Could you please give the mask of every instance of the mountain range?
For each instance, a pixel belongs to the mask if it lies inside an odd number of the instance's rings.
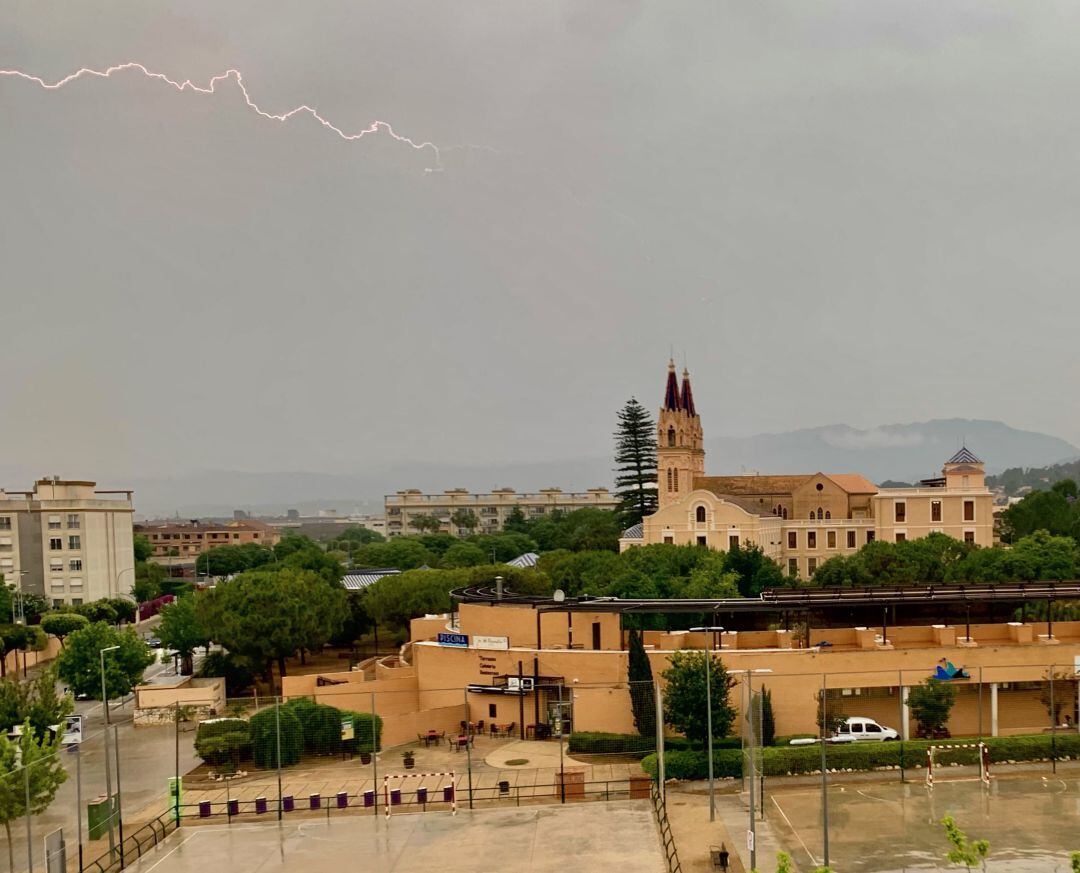
[[[164,477],[136,477],[123,486],[135,488],[137,517],[181,517],[228,516],[237,508],[260,514],[282,514],[291,507],[308,514],[319,510],[381,512],[383,495],[408,487],[430,492],[456,487],[485,491],[504,486],[526,491],[555,485],[571,491],[612,484],[612,458],[600,456],[538,462],[484,466],[426,462],[344,473],[208,471]],[[884,425],[868,429],[836,425],[740,437],[716,437],[706,440],[706,469],[709,474],[844,472],[859,472],[877,483],[887,480],[913,481],[939,474],[943,462],[963,444],[985,461],[989,474],[1013,467],[1040,467],[1080,457],[1080,448],[1054,436],[1017,429],[997,420],[939,419],[924,422]]]

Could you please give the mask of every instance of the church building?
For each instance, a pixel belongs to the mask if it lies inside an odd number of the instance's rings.
[[[620,550],[651,543],[695,544],[719,550],[747,544],[758,545],[791,575],[809,579],[824,560],[837,555],[849,555],[876,538],[894,543],[938,532],[981,546],[993,545],[992,494],[986,486],[984,463],[965,447],[944,463],[941,477],[923,481],[914,487],[881,489],[858,473],[816,473],[770,475],[706,476],[702,423],[695,407],[689,373],[684,368],[680,385],[673,360],[669,362],[664,397],[657,424],[659,510],[622,534]]]

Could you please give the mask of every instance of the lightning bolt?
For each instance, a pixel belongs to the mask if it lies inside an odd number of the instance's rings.
[[[329,131],[348,142],[355,142],[369,135],[384,132],[396,141],[421,152],[430,150],[434,156],[434,165],[425,169],[426,173],[443,171],[440,148],[430,141],[418,141],[397,133],[389,123],[377,120],[372,122],[369,126],[356,131],[350,132],[336,125],[319,113],[316,108],[303,104],[280,114],[266,111],[253,100],[238,69],[230,69],[211,78],[205,86],[201,86],[188,79],[181,81],[175,80],[162,73],[153,71],[137,62],[127,62],[99,70],[84,67],[54,82],[49,82],[38,76],[18,70],[0,69],[0,76],[13,77],[31,82],[46,90],[58,90],[84,77],[110,78],[113,74],[133,70],[142,73],[145,77],[163,82],[181,92],[189,90],[200,94],[213,95],[219,83],[234,80],[249,108],[263,118],[283,123],[298,115],[308,115]]]

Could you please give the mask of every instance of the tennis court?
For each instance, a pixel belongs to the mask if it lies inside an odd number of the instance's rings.
[[[487,810],[394,815],[388,820],[380,816],[344,817],[300,823],[185,826],[170,836],[162,845],[127,870],[143,873],[186,873],[277,871],[303,873],[327,870],[360,870],[382,873],[569,873],[615,869],[622,873],[662,873],[666,870],[649,801],[614,801],[569,805]]]
[[[829,787],[829,822],[830,862],[834,868],[849,873],[890,873],[914,869],[949,870],[945,857],[948,847],[939,821],[950,813],[971,839],[988,839],[991,849],[988,869],[1018,873],[1045,873],[1056,869],[1068,870],[1068,852],[1080,850],[1080,778],[1072,770],[1067,774],[1013,774],[993,778],[989,788],[984,788],[976,776],[955,780],[943,772],[930,792],[920,778],[904,783],[858,783]],[[765,811],[776,836],[788,849],[801,870],[821,862],[823,845],[820,789],[804,788],[772,792]]]

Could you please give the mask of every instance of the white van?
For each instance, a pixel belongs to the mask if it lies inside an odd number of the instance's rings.
[[[848,717],[839,725],[836,734],[828,741],[836,743],[895,740],[900,739],[897,730],[882,726],[872,719],[865,717]]]

